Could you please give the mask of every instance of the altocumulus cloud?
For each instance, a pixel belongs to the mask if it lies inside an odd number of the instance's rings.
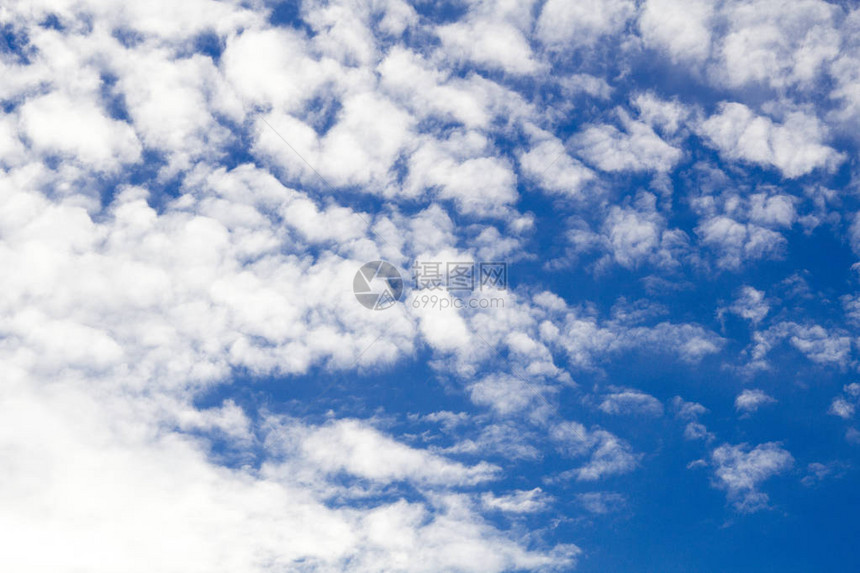
[[[855,158],[860,117],[860,11],[836,2],[625,0],[465,0],[439,4],[422,0],[172,1],[39,0],[8,3],[0,13],[0,441],[1,569],[20,572],[525,571],[623,568],[635,546],[619,544],[617,516],[673,524],[780,518],[774,507],[795,511],[794,496],[817,495],[850,471],[856,454],[858,246]],[[385,260],[402,272],[405,298],[384,311],[370,311],[355,300],[352,278],[364,262]],[[422,260],[438,267],[505,265],[505,284],[476,283],[468,293],[419,286],[414,272]],[[666,569],[699,570],[708,558],[653,544]],[[806,417],[821,422],[805,433],[787,421]],[[454,304],[465,296],[492,298],[492,306]],[[800,549],[770,558],[809,562]],[[818,459],[814,443],[827,440],[831,459]],[[664,485],[685,482],[685,504]],[[710,479],[684,468],[709,467]],[[795,462],[808,474],[791,481]]]

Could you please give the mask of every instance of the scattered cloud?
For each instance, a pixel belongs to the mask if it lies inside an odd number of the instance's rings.
[[[721,104],[718,112],[702,123],[701,132],[710,144],[720,151],[727,159],[747,162],[767,167],[775,167],[787,178],[795,178],[805,175],[818,168],[834,169],[844,158],[833,149],[825,144],[827,137],[826,129],[816,117],[807,115],[800,111],[788,113],[782,123],[776,123],[769,117],[758,115],[745,105],[737,102],[726,102]]]
[[[638,464],[638,456],[632,452],[630,445],[609,432],[599,429],[588,430],[583,425],[576,422],[561,422],[551,429],[551,436],[562,451],[571,456],[576,457],[586,456],[589,458],[586,464],[570,472],[569,475],[579,481],[595,481],[607,476],[627,473],[633,470]]]
[[[605,395],[598,407],[604,413],[615,415],[641,415],[658,417],[663,415],[663,407],[660,401],[648,394],[634,389],[621,389]]]
[[[735,409],[739,412],[747,413],[747,414],[756,412],[761,407],[767,405],[776,403],[775,399],[759,389],[745,389],[735,398]]]
[[[794,460],[790,453],[777,443],[771,442],[758,445],[752,448],[746,444],[733,445],[725,444],[711,451],[711,462],[714,468],[716,486],[726,491],[728,499],[739,512],[754,512],[768,507],[769,498],[767,494],[759,490],[759,485],[768,479],[785,471],[793,465]]]
[[[591,492],[587,493],[577,494],[577,499],[586,511],[596,515],[603,515],[617,512],[621,510],[626,506],[627,500],[623,495],[613,492]]]
[[[581,554],[575,532],[558,526],[577,512],[597,515],[640,510],[630,483],[639,468],[667,472],[680,454],[659,433],[672,426],[708,467],[736,513],[768,508],[765,481],[789,471],[795,460],[781,442],[717,446],[716,438],[770,418],[750,415],[776,400],[759,389],[762,373],[804,377],[825,376],[835,384],[804,386],[821,419],[843,426],[832,462],[798,458],[800,485],[785,495],[815,495],[818,485],[847,473],[856,443],[858,307],[851,256],[860,253],[860,231],[852,167],[860,108],[860,11],[832,2],[634,0],[410,2],[404,0],[271,2],[118,2],[6,3],[0,28],[0,366],[4,374],[0,411],[2,569],[13,571],[466,571],[569,571]],[[407,278],[418,260],[461,263],[504,262],[510,279],[504,288],[420,291]],[[366,310],[351,292],[358,267],[384,259],[403,272],[405,299],[384,312]],[[731,401],[714,399],[707,389],[741,364],[750,386]],[[771,421],[766,435],[796,444],[793,428]],[[455,306],[469,297],[495,297],[493,309]],[[782,409],[797,402],[779,394]]]

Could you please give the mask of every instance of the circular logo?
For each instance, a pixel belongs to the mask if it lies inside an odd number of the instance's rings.
[[[385,310],[398,302],[403,293],[403,280],[398,270],[392,265],[383,261],[373,261],[365,264],[358,270],[354,277],[353,286],[354,293],[359,303],[371,310]]]

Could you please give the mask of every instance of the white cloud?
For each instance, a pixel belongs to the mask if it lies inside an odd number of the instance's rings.
[[[598,429],[588,430],[583,425],[576,422],[562,422],[553,427],[550,434],[561,450],[571,456],[577,457],[588,456],[586,464],[567,473],[579,481],[594,481],[613,475],[628,473],[638,465],[638,456],[633,453],[631,446],[608,431]]]
[[[744,512],[754,512],[767,507],[769,499],[767,494],[759,491],[759,485],[771,477],[779,474],[790,468],[794,461],[790,453],[777,443],[769,442],[750,448],[747,444],[733,445],[725,444],[713,450],[711,454],[711,460],[714,466],[717,487],[726,490],[728,498],[737,510]]]
[[[109,118],[87,98],[73,98],[65,94],[55,92],[50,94],[29,100],[21,107],[20,118],[22,133],[37,152],[47,155],[53,154],[79,161],[98,170],[117,170],[122,164],[133,163],[139,160],[142,149],[133,129],[126,123]]]
[[[321,138],[310,126],[290,115],[272,113],[265,120],[261,117],[257,121],[258,138],[254,150],[295,176],[319,186],[318,171],[330,185],[365,185],[368,193],[385,194],[391,178],[390,170],[410,138],[413,120],[411,116],[387,99],[371,93],[356,93],[344,99],[337,123]]]
[[[499,69],[515,74],[528,74],[537,71],[539,66],[533,55],[528,42],[520,30],[508,23],[480,20],[469,23],[456,23],[442,27],[437,30],[448,54],[455,57],[459,55],[476,63]]]
[[[382,501],[362,511],[328,506],[330,495],[349,495],[350,490],[324,476],[340,468],[374,480],[414,479],[418,484],[439,484],[445,473],[468,484],[484,478],[484,473],[396,443],[374,430],[347,419],[320,427],[294,426],[291,436],[300,440],[292,445],[307,455],[268,462],[261,469],[220,467],[207,459],[205,441],[152,426],[159,418],[170,417],[176,406],[130,396],[107,393],[91,397],[92,382],[54,381],[52,389],[40,389],[21,380],[5,386],[0,427],[0,443],[6,453],[0,531],[11,544],[0,558],[4,568],[31,571],[148,571],[152,570],[215,571],[265,571],[303,566],[369,571],[403,566],[403,555],[424,555],[417,566],[412,559],[404,566],[411,571],[461,570],[492,571],[570,564],[576,548],[559,548],[554,554],[526,550],[482,520],[471,508],[444,499],[422,502]],[[361,454],[383,454],[384,462],[372,468]],[[426,464],[397,465],[415,454]],[[231,414],[218,424],[234,427]]]
[[[707,408],[700,404],[695,402],[687,402],[679,396],[675,396],[672,401],[672,405],[675,411],[676,418],[686,423],[684,430],[684,438],[687,440],[711,440],[715,437],[713,433],[709,432],[706,426],[698,421],[698,418],[708,412]]]
[[[371,65],[378,57],[379,47],[371,29],[372,5],[349,2],[338,2],[332,3],[313,0],[302,6],[302,18],[314,32],[310,43],[324,55],[350,67]],[[387,32],[396,32],[398,27],[408,25],[411,17],[407,14],[394,15],[400,22],[390,20],[386,22],[382,14],[378,13],[380,24],[387,24]],[[379,12],[389,12],[386,8],[397,6],[396,2],[381,2]]]
[[[25,147],[19,136],[15,119],[13,116],[7,114],[0,118],[0,164],[9,167],[17,165],[25,158]]]
[[[574,136],[572,141],[579,155],[599,169],[609,172],[632,171],[669,171],[679,162],[683,155],[681,150],[672,146],[659,137],[648,124],[629,119],[622,111],[620,115],[624,132],[612,125],[600,124],[591,126]]]
[[[719,337],[697,325],[662,322],[653,326],[633,326],[618,324],[602,324],[595,318],[572,309],[556,324],[548,322],[541,323],[541,336],[548,344],[560,346],[574,365],[585,368],[594,367],[596,362],[615,353],[637,349],[644,349],[669,353],[687,362],[694,363],[706,356],[718,352],[724,342]],[[536,297],[537,304],[555,304],[559,302],[549,292]]]
[[[832,402],[830,407],[828,413],[832,414],[847,420],[852,418],[855,412],[855,405],[842,398],[835,398]]]
[[[119,76],[116,86],[117,95],[122,97],[134,126],[141,140],[148,149],[156,149],[165,154],[171,173],[190,168],[192,161],[201,157],[217,157],[220,149],[230,141],[230,132],[215,120],[216,115],[237,116],[236,104],[227,93],[223,80],[210,59],[198,55],[189,59],[171,60],[170,54],[160,50],[136,53],[134,58],[120,59],[116,64],[116,72]]]
[[[687,324],[675,324],[663,322],[652,328],[646,328],[642,327],[631,330],[625,338],[637,346],[666,349],[671,348],[681,360],[691,363],[696,363],[706,356],[719,352],[723,344],[723,340],[711,332],[697,325]]]
[[[620,32],[635,12],[635,4],[630,0],[584,0],[576,2],[568,2],[564,0],[549,0],[542,8],[537,24],[537,35],[543,43],[552,48],[561,49],[567,47],[593,44],[603,36]]]
[[[806,487],[810,487],[822,482],[827,479],[833,479],[843,477],[848,468],[847,464],[836,461],[832,462],[826,463],[815,462],[808,464],[807,469],[808,474],[801,479],[801,483]]]
[[[851,242],[851,246],[855,253],[860,253],[860,212],[856,212],[853,216],[848,232]]]
[[[829,414],[837,416],[845,420],[849,420],[854,416],[858,402],[860,402],[860,383],[852,383],[844,386],[843,391],[843,395],[834,398],[828,411]]]
[[[298,33],[286,28],[261,30],[249,30],[229,38],[222,57],[222,64],[225,77],[243,98],[248,102],[271,103],[287,110],[295,109],[308,99],[312,98],[324,83],[331,80],[338,71],[338,65],[332,61],[316,62]]]
[[[653,211],[642,211],[635,209],[612,206],[604,224],[614,258],[621,265],[628,268],[633,268],[641,261],[653,256],[660,245],[664,223],[659,215]]]
[[[550,136],[545,139],[536,141],[529,151],[521,155],[519,159],[523,171],[529,178],[534,180],[544,189],[550,193],[576,198],[581,198],[585,195],[584,191],[595,179],[595,174],[589,169],[568,154],[563,144],[554,137]]]
[[[511,419],[503,423],[497,423],[484,425],[475,437],[460,438],[458,442],[450,447],[441,449],[441,453],[483,455],[497,455],[510,460],[523,460],[532,461],[540,459],[541,453],[535,445],[536,441],[534,433],[530,431],[525,431],[522,425]]]
[[[714,12],[714,3],[704,0],[646,0],[639,21],[639,27],[646,44],[668,52],[674,61],[702,61],[708,58],[711,48],[712,24],[711,20]]]
[[[449,75],[435,67],[432,62],[411,51],[398,47],[393,47],[377,68],[381,75],[383,88],[390,91],[398,100],[414,114],[420,117],[431,117],[436,116],[446,120],[455,120],[470,128],[486,127],[492,117],[492,96],[488,93],[487,86],[477,78],[460,79]]]
[[[806,355],[811,360],[818,363],[846,364],[851,352],[851,342],[848,337],[829,333],[823,328],[817,325],[809,327],[796,327],[790,339],[791,344]]]
[[[550,195],[558,215],[596,216],[580,238],[601,256],[595,275],[617,262],[629,275],[649,264],[663,273],[700,262],[685,233],[669,226],[685,201],[668,176],[685,155],[681,145],[699,108],[634,88],[631,118],[608,101],[633,75],[622,55],[639,52],[639,37],[614,37],[631,28],[638,4],[631,0],[561,2],[472,1],[463,20],[439,25],[404,2],[303,1],[300,10],[306,28],[271,27],[266,3],[240,4],[199,0],[125,3],[37,1],[8,7],[5,14],[33,45],[26,65],[7,51],[0,62],[5,115],[0,120],[0,259],[0,317],[0,361],[5,377],[0,403],[0,449],[3,453],[0,531],[10,548],[0,556],[0,568],[12,571],[217,571],[324,570],[484,571],[570,569],[580,551],[572,545],[550,548],[525,527],[500,528],[495,519],[549,510],[555,500],[539,488],[499,492],[507,473],[485,458],[535,464],[545,454],[546,434],[573,462],[562,478],[594,482],[633,471],[641,458],[621,435],[571,422],[552,423],[557,411],[534,393],[552,397],[582,375],[633,352],[667,355],[692,364],[721,351],[725,341],[703,325],[670,321],[639,307],[603,318],[586,302],[579,307],[526,286],[501,293],[506,307],[492,313],[449,310],[368,312],[353,300],[352,277],[362,262],[384,258],[404,267],[414,259],[529,258],[529,243],[547,232],[527,201],[520,198],[520,174]],[[427,355],[432,368],[479,407],[478,412],[435,416],[445,435],[389,434],[378,421],[328,417],[326,423],[269,417],[263,425],[229,398],[204,409],[195,402],[205,391],[228,392],[232,374],[278,378],[284,384],[315,370],[364,371]],[[717,8],[653,0],[644,4],[639,26],[645,45],[668,51],[679,64],[711,62],[712,80],[743,44],[752,49],[748,68],[726,67],[732,87],[760,81],[779,88],[806,85],[833,57],[827,10],[803,0],[804,19],[778,15],[776,28],[729,2]],[[775,119],[727,108],[700,125],[724,157],[775,167],[791,178],[839,163],[818,110],[784,101],[761,107]],[[760,189],[696,203],[700,235],[726,268],[779,253],[783,235],[808,213],[806,199],[790,190]],[[785,450],[767,445],[714,452],[717,475],[735,503],[751,509],[763,501],[756,485],[787,463]],[[853,341],[845,332],[805,323],[784,323],[759,335],[751,352],[760,359],[783,339],[818,363],[847,366]],[[662,415],[662,403],[641,391],[611,387],[597,407],[608,414]],[[617,39],[618,68],[611,76],[591,66],[557,75],[549,67],[572,49],[585,58]],[[675,406],[690,439],[713,439],[699,419],[705,407],[683,401]],[[608,513],[626,505],[621,495],[597,491],[575,497],[587,512]],[[764,320],[773,302],[746,290],[732,309],[755,323]],[[846,53],[835,97],[850,106],[852,56]],[[757,39],[741,29],[748,20],[754,30],[800,30],[797,38]],[[716,16],[726,20],[728,39],[706,29]],[[851,385],[839,399],[853,409],[858,390]],[[566,143],[551,133],[583,129]],[[794,59],[766,70],[774,54]],[[62,29],[40,24],[55,15]]]
[[[796,210],[794,205],[796,200],[790,196],[781,194],[769,195],[762,193],[758,193],[750,196],[750,220],[755,223],[765,226],[780,228],[790,228],[797,218]]]
[[[819,0],[801,0],[788,4],[775,0],[735,0],[724,3],[722,15],[728,26],[725,35],[719,42],[719,63],[712,72],[716,81],[725,81],[736,88],[754,82],[777,88],[793,86],[811,87],[825,65],[839,54],[840,36],[834,25],[840,9],[837,5]]]
[[[784,177],[791,179],[805,175],[816,169],[834,169],[842,160],[842,156],[826,145],[827,129],[817,118],[798,111],[787,113],[782,123],[776,123],[768,117],[757,115],[749,108],[741,103],[721,103],[718,113],[705,120],[701,126],[701,132],[713,146],[719,150],[727,159],[778,168]]]
[[[485,463],[470,467],[449,460],[439,455],[406,446],[357,420],[338,420],[319,427],[306,427],[296,424],[276,424],[266,443],[275,455],[280,452],[299,456],[324,473],[335,475],[342,472],[373,481],[387,482],[406,480],[425,486],[473,485],[497,478],[499,468]]]
[[[632,100],[632,105],[637,109],[640,119],[651,126],[670,136],[676,133],[685,126],[692,112],[688,107],[677,101],[664,101],[651,92],[637,94]]]
[[[583,74],[579,73],[565,76],[558,79],[559,84],[566,95],[575,96],[581,94],[586,94],[592,97],[604,100],[609,100],[613,92],[613,88],[609,84],[604,78],[588,74]]]
[[[626,499],[623,495],[612,492],[591,492],[576,495],[577,499],[582,506],[589,512],[598,515],[602,515],[617,512],[624,508],[626,504]]]
[[[420,320],[419,325],[422,336],[434,347],[442,351],[454,351],[468,348],[472,340],[468,324],[460,312],[455,307],[452,294],[439,291],[427,296],[438,302],[420,306],[416,313]]]
[[[810,360],[818,364],[843,367],[847,365],[851,352],[851,339],[839,331],[830,331],[819,325],[812,324],[804,325],[792,322],[781,322],[762,332],[756,332],[753,336],[755,343],[752,349],[752,358],[757,362],[763,362],[768,352],[778,344],[787,339],[794,348],[801,352]]]
[[[767,316],[770,306],[765,297],[765,293],[750,286],[744,286],[736,299],[728,309],[739,316],[755,324],[757,324]]]
[[[626,415],[635,414],[660,417],[663,413],[663,407],[659,400],[652,396],[643,392],[633,389],[622,389],[622,390],[605,395],[598,407],[602,411],[608,414],[619,415]]]
[[[708,411],[703,405],[695,402],[688,402],[679,396],[673,398],[672,403],[678,417],[684,420],[695,420],[699,416],[704,414]]]
[[[668,228],[665,212],[665,204],[659,204],[657,196],[653,192],[639,191],[636,195],[622,204],[607,206],[598,230],[593,231],[589,223],[577,217],[570,218],[567,236],[571,244],[569,255],[572,259],[595,252],[603,255],[593,266],[594,273],[599,275],[611,268],[612,263],[616,263],[629,270],[638,270],[649,265],[657,269],[666,270],[679,268],[681,264],[688,261],[692,255],[689,237],[682,229]]]
[[[734,269],[741,267],[745,262],[781,257],[787,240],[779,233],[757,225],[741,223],[727,216],[716,216],[703,221],[696,230],[700,236],[703,244],[716,250],[718,254],[718,266],[723,268]]]
[[[481,495],[481,501],[484,506],[488,508],[516,514],[533,513],[541,511],[546,508],[549,502],[548,496],[539,487],[531,490],[520,490],[509,494],[498,496],[488,492]]]
[[[708,431],[706,426],[698,422],[690,422],[685,426],[684,433],[684,438],[687,440],[702,440],[700,439],[710,440],[714,438],[714,434]]]
[[[469,386],[470,398],[476,404],[490,406],[500,414],[505,415],[520,412],[530,406],[540,407],[542,402],[546,401],[545,395],[549,390],[537,380],[528,381],[517,377],[506,375],[491,375],[480,380]]]
[[[777,401],[760,389],[746,389],[739,394],[735,400],[735,409],[740,412],[751,413],[755,412],[762,406],[775,403]]]
[[[860,24],[860,11],[855,9],[850,12],[845,19],[841,29],[843,41],[838,57],[830,64],[830,75],[836,84],[832,92],[832,97],[841,104],[840,108],[832,112],[830,119],[837,125],[844,125],[846,134],[852,135],[860,117],[860,67],[858,63],[860,59],[860,43],[856,42],[858,28]]]
[[[404,187],[408,194],[414,196],[433,189],[440,199],[452,200],[459,211],[470,214],[497,216],[502,215],[517,198],[515,173],[505,160],[494,157],[484,138],[475,133],[455,133],[447,141],[424,140],[409,160],[410,172]]]

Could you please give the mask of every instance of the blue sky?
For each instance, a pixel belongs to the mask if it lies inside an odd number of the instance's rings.
[[[0,503],[1,567],[13,571],[239,572],[766,571],[857,571],[858,360],[860,220],[856,181],[860,104],[860,10],[847,2],[751,0],[416,0],[71,2],[14,1],[0,13],[0,265],[0,388]],[[457,292],[420,288],[412,270],[424,264],[505,264],[507,285]],[[396,304],[369,310],[353,293],[355,273],[375,260],[398,268],[406,287]],[[380,294],[394,284],[378,278],[369,285]]]

